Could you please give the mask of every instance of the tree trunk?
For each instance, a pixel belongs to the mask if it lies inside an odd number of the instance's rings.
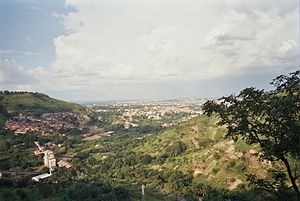
[[[284,163],[287,169],[288,174],[292,184],[292,186],[294,190],[297,194],[298,198],[300,196],[298,186],[297,186],[295,177],[292,175],[292,173],[288,160],[284,157],[281,158],[281,159]]]

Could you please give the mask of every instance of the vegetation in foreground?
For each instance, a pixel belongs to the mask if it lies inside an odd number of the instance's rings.
[[[16,176],[0,180],[0,197],[3,200],[141,200],[141,184],[146,186],[145,200],[246,200],[296,200],[293,185],[299,186],[297,163],[299,156],[295,151],[299,149],[299,102],[299,76],[299,72],[285,77],[281,76],[274,80],[276,91],[266,92],[250,89],[243,90],[240,95],[227,97],[219,105],[209,101],[204,108],[209,114],[216,112],[220,117],[208,117],[204,115],[174,127],[151,133],[141,133],[138,129],[119,130],[116,135],[104,137],[90,141],[82,141],[82,136],[74,136],[70,139],[65,139],[68,145],[58,153],[78,156],[72,160],[73,169],[58,168],[52,176],[39,183],[32,183],[30,175],[23,177]],[[32,171],[31,166],[42,162],[33,158],[30,149],[34,140],[34,135],[20,136],[16,137],[4,130],[1,134],[1,164],[5,161],[8,167],[18,166]],[[250,126],[246,123],[255,119],[258,126],[269,118],[273,120],[278,120],[276,124],[268,122],[266,128],[257,133],[256,127]],[[279,157],[280,153],[288,162],[294,179],[294,185],[291,178],[285,162]],[[20,147],[13,147],[17,140],[25,141],[25,145]],[[223,120],[225,127],[217,127],[215,123]],[[266,114],[261,119],[257,119],[256,114]],[[279,107],[285,100],[283,108]],[[262,147],[262,141],[267,147]],[[283,130],[287,132],[280,133]]]
[[[281,75],[274,79],[272,83],[276,88],[270,91],[259,90],[254,88],[246,88],[237,95],[233,95],[221,98],[221,103],[217,103],[213,101],[209,101],[204,105],[204,109],[207,114],[217,113],[220,118],[219,125],[225,125],[227,129],[226,137],[231,138],[235,140],[240,139],[244,140],[248,144],[258,144],[262,152],[261,157],[270,161],[279,161],[284,163],[286,175],[278,171],[274,171],[274,176],[277,181],[271,184],[261,179],[258,179],[256,175],[248,175],[249,179],[254,186],[264,188],[269,191],[279,191],[287,188],[285,181],[287,176],[288,177],[297,196],[300,200],[298,177],[299,179],[298,164],[292,164],[287,158],[291,158],[296,161],[299,161],[300,123],[300,79],[299,77],[300,71],[296,71],[288,76]]]

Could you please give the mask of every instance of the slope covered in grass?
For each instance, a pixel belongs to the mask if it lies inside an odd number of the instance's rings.
[[[187,197],[192,196],[190,200],[206,197],[198,193],[203,190],[203,192],[220,191],[222,195],[234,193],[236,189],[243,189],[243,185],[247,187],[246,174],[254,173],[261,176],[265,175],[269,167],[258,160],[257,156],[250,154],[259,151],[258,147],[246,145],[243,141],[239,141],[235,142],[230,139],[224,139],[226,128],[216,126],[216,118],[202,115],[187,122],[182,123],[176,126],[142,137],[136,133],[119,134],[109,137],[100,138],[94,141],[85,142],[74,149],[74,154],[79,154],[87,157],[80,162],[80,166],[86,167],[91,175],[95,175],[118,182],[124,182],[130,184],[146,184],[148,190],[155,189],[173,196],[182,196]],[[257,194],[253,193],[249,199],[256,198]]]
[[[195,181],[205,183],[209,182],[216,187],[231,189],[236,188],[238,184],[244,183],[246,179],[244,174],[256,172],[254,173],[264,174],[266,167],[258,161],[256,156],[250,155],[250,151],[257,150],[257,147],[247,145],[241,141],[235,142],[229,139],[223,139],[226,131],[225,128],[217,127],[215,118],[205,116],[201,116],[190,121],[158,133],[152,135],[146,138],[140,145],[133,149],[134,152],[140,153],[151,156],[155,158],[154,162],[148,165],[148,168],[160,171],[171,170],[175,170],[192,175]]]
[[[78,104],[74,103],[70,103],[52,98],[44,94],[39,93],[25,92],[2,92],[0,95],[0,106],[2,109],[2,113],[0,110],[1,115],[5,117],[4,111],[10,115],[8,116],[12,116],[20,114],[28,115],[37,116],[41,115],[42,113],[53,112],[67,112],[82,113],[86,113],[86,109],[82,106]]]

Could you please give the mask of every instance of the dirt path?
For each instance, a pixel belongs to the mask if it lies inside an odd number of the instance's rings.
[[[82,139],[83,141],[94,140],[99,138],[102,136],[96,135],[92,135],[94,136],[90,136]]]
[[[199,150],[200,146],[198,142],[195,138],[192,138],[191,140],[197,150],[198,148]]]
[[[243,180],[237,179],[228,187],[229,190],[233,190],[233,189],[237,188],[238,185],[244,182],[241,181]]]

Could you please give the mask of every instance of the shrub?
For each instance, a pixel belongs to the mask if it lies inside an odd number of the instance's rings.
[[[218,172],[219,172],[220,169],[216,167],[212,169],[212,173],[215,174]]]
[[[175,142],[174,144],[168,147],[167,146],[166,152],[168,155],[173,156],[177,156],[184,152],[186,150],[187,146],[182,142]]]
[[[220,159],[220,154],[217,152],[215,152],[213,156],[215,159]]]
[[[198,140],[198,142],[200,146],[206,148],[204,147],[208,147],[211,143],[215,142],[214,141],[208,138],[202,138]]]
[[[143,155],[141,158],[142,163],[145,164],[150,164],[152,162],[153,158],[149,155]]]
[[[236,161],[234,160],[232,160],[228,162],[227,167],[228,169],[234,167],[236,165]]]

